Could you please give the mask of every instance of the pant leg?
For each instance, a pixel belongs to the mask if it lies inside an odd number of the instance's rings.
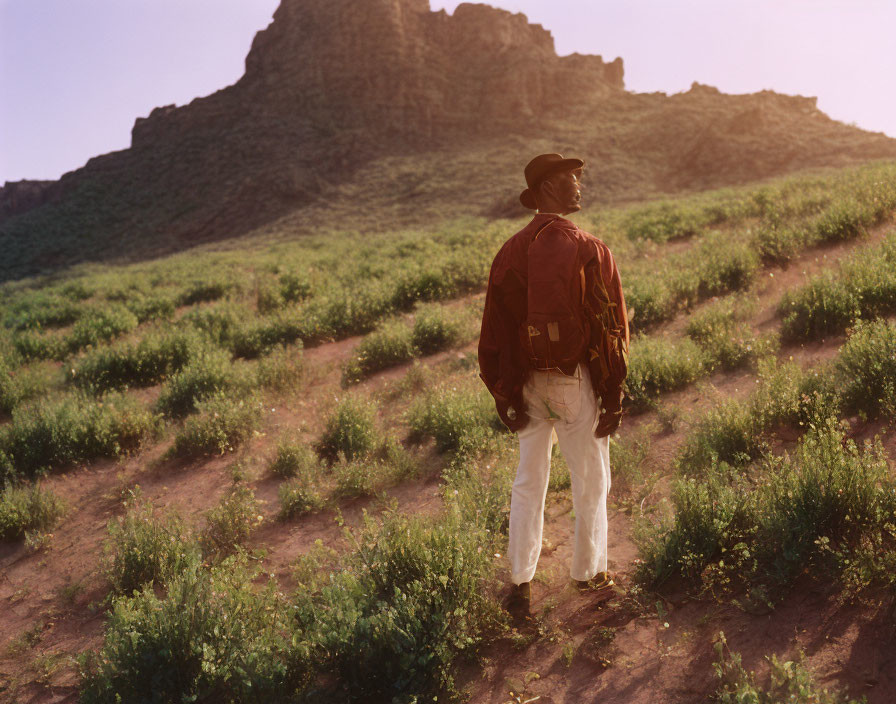
[[[570,572],[572,579],[585,581],[607,570],[607,498],[610,486],[609,437],[597,438],[594,434],[598,408],[589,379],[586,374],[581,387],[582,401],[581,412],[569,422],[558,421],[556,425],[560,448],[569,466],[575,518],[575,533],[572,562]]]
[[[553,420],[531,417],[527,425],[518,434],[520,449],[520,460],[512,489],[509,525],[509,540],[508,555],[511,565],[511,580],[515,585],[530,581],[535,573],[542,543],[545,502],[549,477],[552,441]]]

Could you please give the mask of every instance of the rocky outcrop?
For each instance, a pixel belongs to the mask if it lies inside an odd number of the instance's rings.
[[[93,257],[144,257],[206,241],[239,235],[292,212],[298,228],[314,213],[362,193],[372,211],[382,199],[393,215],[406,189],[401,179],[417,184],[407,202],[422,218],[450,200],[487,213],[510,192],[514,203],[522,163],[537,150],[576,151],[589,160],[604,200],[741,182],[807,166],[836,165],[896,154],[896,141],[833,122],[817,109],[814,99],[763,93],[734,97],[699,84],[679,95],[627,93],[622,60],[583,55],[557,56],[550,32],[523,16],[480,4],[461,3],[452,14],[429,11],[429,0],[282,0],[270,25],[255,36],[242,78],[231,86],[183,106],[161,106],[134,123],[131,148],[98,157],[53,184],[9,184],[0,191],[0,245],[7,254],[0,268],[0,278],[15,277]],[[413,171],[421,164],[450,174],[429,191]]]

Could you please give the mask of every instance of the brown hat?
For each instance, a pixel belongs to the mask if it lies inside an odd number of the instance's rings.
[[[578,169],[584,167],[584,161],[577,158],[563,158],[561,154],[550,153],[537,156],[525,166],[524,173],[528,187],[520,194],[520,201],[524,207],[533,210],[537,209],[537,203],[533,192],[542,181],[555,172]]]

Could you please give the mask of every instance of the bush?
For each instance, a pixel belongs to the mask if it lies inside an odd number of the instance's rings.
[[[767,443],[763,440],[759,423],[751,407],[735,400],[728,400],[711,409],[698,423],[686,440],[678,456],[676,464],[681,471],[690,474],[699,474],[708,468],[722,463],[734,466],[742,466],[758,458],[767,449]]]
[[[874,318],[896,311],[896,237],[891,236],[879,245],[862,250],[843,263],[837,275],[826,270],[813,277],[803,286],[784,295],[779,304],[779,313],[782,317],[782,336],[792,340],[814,339],[843,332],[860,318]]]
[[[868,545],[879,545],[878,560],[893,552],[892,524],[896,518],[896,486],[889,475],[887,458],[881,445],[867,445],[861,452],[832,420],[812,430],[800,441],[794,456],[769,457],[753,486],[743,477],[719,469],[707,472],[700,480],[689,479],[678,482],[673,489],[674,520],[644,533],[638,542],[644,562],[638,577],[654,587],[677,575],[694,585],[728,588],[733,580],[743,582],[767,602],[769,587],[784,588],[804,572],[823,579],[848,579],[859,586],[873,578],[891,582],[891,575],[868,567]],[[854,566],[858,555],[864,560],[864,577]]]
[[[51,529],[64,512],[64,503],[51,492],[42,489],[38,483],[31,486],[19,485],[10,485],[2,489],[0,496],[0,539],[6,540],[18,538],[33,530],[45,531]]]
[[[456,515],[434,525],[423,519],[390,514],[379,529],[369,519],[357,541],[358,549],[349,568],[337,573],[319,592],[299,600],[299,623],[310,637],[313,656],[323,671],[335,672],[346,697],[390,701],[410,702],[419,697],[453,693],[452,662],[457,655],[471,651],[497,621],[499,612],[484,586],[494,568],[488,538],[482,530],[461,522]]]
[[[233,451],[251,436],[261,421],[262,412],[260,403],[252,398],[242,399],[232,399],[220,393],[197,403],[198,415],[189,417],[182,428],[177,434],[170,452],[173,456],[186,457],[195,457],[222,454]]]
[[[626,398],[635,411],[645,410],[661,393],[678,389],[686,386],[705,374],[707,369],[704,353],[691,339],[685,339],[676,343],[661,338],[649,337],[639,334],[632,341],[628,373],[625,383]]]
[[[65,338],[68,352],[74,352],[89,346],[112,339],[135,329],[139,324],[136,316],[123,306],[113,304],[106,307],[92,309],[86,312],[74,325],[71,331]]]
[[[217,505],[205,513],[206,525],[201,537],[201,542],[206,553],[222,555],[231,553],[245,544],[254,529],[262,522],[263,518],[259,513],[259,503],[250,487],[240,484],[233,487]]]
[[[429,355],[447,348],[456,342],[460,334],[460,327],[457,321],[449,317],[442,307],[433,306],[419,309],[411,334],[411,342],[418,354]]]
[[[87,354],[73,369],[71,379],[75,385],[96,392],[100,392],[132,386],[139,387],[153,385],[182,368],[199,353],[202,343],[195,333],[183,332],[168,333],[156,332],[148,335],[136,344],[121,344],[99,348]]]
[[[296,389],[304,377],[303,346],[299,340],[295,345],[290,346],[280,345],[274,348],[269,354],[258,361],[256,369],[256,381],[259,386],[282,393],[287,393]]]
[[[101,651],[97,657],[86,656],[82,665],[83,678],[80,701],[86,704],[113,704],[117,702],[167,702],[212,701],[226,703],[287,701],[308,684],[309,667],[291,641],[293,631],[283,598],[278,594],[276,582],[270,580],[258,591],[252,585],[259,571],[249,571],[243,558],[232,558],[209,571],[194,566],[172,577],[164,596],[158,596],[149,586],[133,596],[114,597]]]
[[[182,520],[174,512],[163,516],[158,515],[150,504],[146,503],[135,507],[109,524],[109,538],[106,544],[107,560],[106,572],[116,594],[129,594],[148,585],[166,586],[170,579],[197,565],[199,557],[198,548],[190,538]]]
[[[497,415],[492,398],[485,389],[463,390],[440,388],[426,394],[416,400],[409,409],[408,418],[413,437],[420,439],[426,436],[433,436],[438,452],[455,452],[465,443],[483,443],[496,430],[503,428]]]
[[[84,312],[84,307],[75,302],[50,291],[31,291],[10,306],[4,317],[4,326],[16,330],[37,330],[41,329],[66,326],[78,320]]]
[[[287,478],[298,476],[315,476],[319,470],[319,460],[312,450],[298,442],[281,442],[278,446],[276,457],[270,466],[271,471],[280,477]]]
[[[401,320],[393,320],[381,326],[377,331],[366,336],[359,344],[352,357],[343,368],[342,380],[344,385],[356,383],[378,371],[408,361],[419,354],[419,350],[414,345],[411,331]]]
[[[217,300],[225,296],[231,290],[236,287],[231,281],[222,277],[217,278],[201,279],[190,282],[178,297],[177,304],[181,306],[192,305],[198,303]]]
[[[769,337],[759,338],[754,335],[748,323],[743,320],[739,311],[735,309],[733,302],[726,299],[722,300],[690,318],[686,329],[687,335],[699,345],[705,355],[707,364],[712,368],[719,368],[730,371],[743,367],[755,361],[759,357],[775,352],[775,340]]]
[[[181,417],[196,411],[198,402],[239,385],[238,375],[227,353],[216,349],[206,349],[197,352],[191,360],[164,385],[156,405],[157,410],[171,417]]]
[[[378,434],[375,426],[373,409],[368,403],[353,397],[345,397],[336,407],[327,420],[326,428],[316,447],[318,454],[327,461],[334,462],[340,453],[349,461],[365,456],[373,450],[378,440]]]
[[[280,504],[280,517],[286,520],[322,508],[324,503],[315,486],[315,478],[311,474],[295,476],[282,484],[277,491]]]
[[[839,352],[834,365],[845,408],[852,412],[862,412],[870,416],[884,415],[891,418],[896,417],[896,326],[884,320],[878,320],[870,323],[860,323]]]
[[[698,298],[704,298],[744,289],[751,283],[759,266],[759,259],[753,247],[748,243],[726,241],[720,236],[710,238],[700,246],[694,256],[699,263],[697,271],[698,281]]]
[[[89,461],[102,457],[114,457],[136,448],[142,440],[153,433],[157,427],[157,419],[133,399],[126,396],[110,395],[98,400],[76,394],[56,403],[41,403],[36,406],[16,409],[11,423],[0,431],[0,448],[20,473],[30,477],[42,469]]]
[[[770,682],[767,689],[756,685],[754,673],[745,671],[742,666],[741,655],[730,651],[724,633],[720,632],[714,642],[717,659],[713,666],[720,683],[713,699],[721,704],[776,704],[783,702],[798,704],[860,704],[866,701],[848,699],[843,695],[829,692],[825,689],[819,689],[810,673],[801,661],[790,661],[782,662],[774,655],[766,658],[770,667]]]

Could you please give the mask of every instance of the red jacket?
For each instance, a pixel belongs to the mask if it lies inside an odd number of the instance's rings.
[[[528,360],[519,341],[519,330],[527,315],[527,274],[529,262],[529,248],[537,233],[539,246],[545,253],[544,264],[579,273],[570,280],[572,295],[583,300],[585,313],[591,330],[591,339],[583,361],[588,364],[594,392],[608,411],[618,410],[621,404],[623,382],[627,372],[629,339],[628,319],[619,274],[613,256],[605,244],[566,219],[552,214],[537,214],[529,224],[506,242],[495,257],[489,276],[478,351],[481,378],[496,399],[506,399],[516,410],[522,407],[522,389],[531,371]],[[582,281],[586,287],[583,296]]]

